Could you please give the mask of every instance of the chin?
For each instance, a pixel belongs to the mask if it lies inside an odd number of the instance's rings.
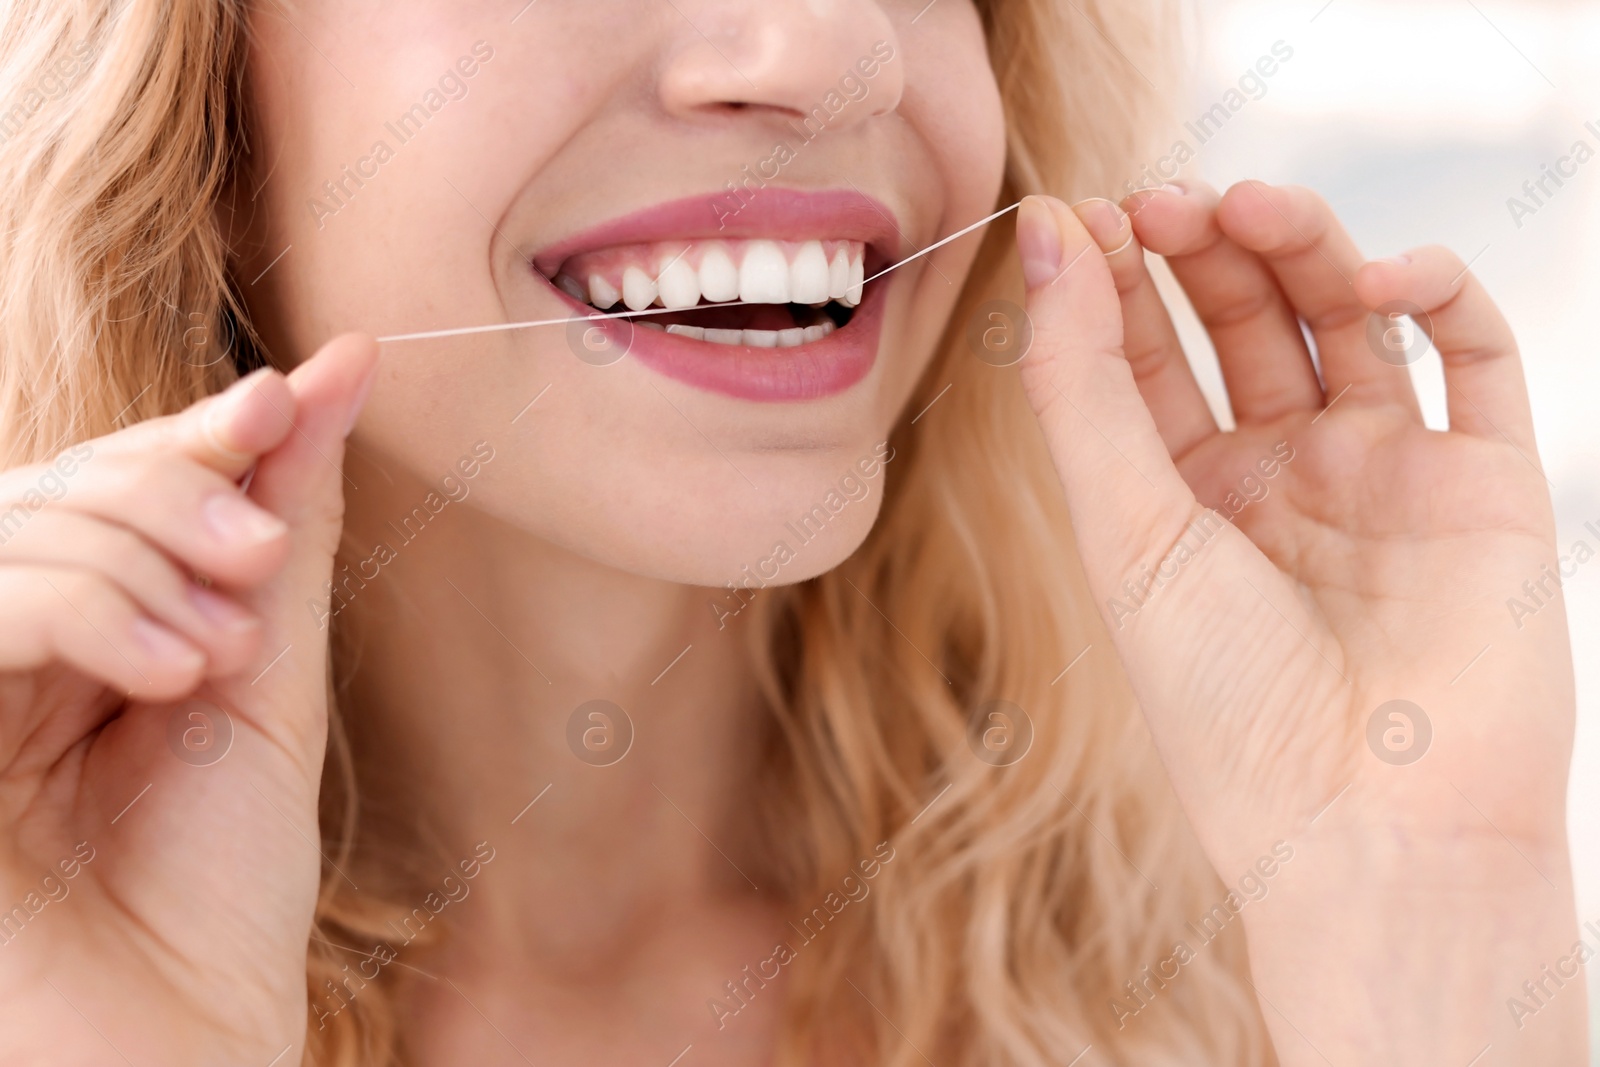
[[[611,484],[602,499],[574,484],[508,492],[507,485],[486,486],[477,504],[564,551],[609,568],[670,583],[721,590],[777,587],[807,580],[838,566],[862,545],[879,516],[896,453],[886,441],[863,441],[823,452],[773,454],[758,463],[743,464],[759,489],[737,477],[719,477],[714,484],[639,466],[630,477]],[[529,499],[541,501],[537,514],[524,513]],[[508,466],[498,473],[515,476]]]

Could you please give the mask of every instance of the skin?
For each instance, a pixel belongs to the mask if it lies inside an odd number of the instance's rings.
[[[335,0],[259,20],[251,76],[257,151],[218,217],[243,257],[253,314],[291,373],[264,372],[188,411],[102,437],[70,489],[1,549],[0,727],[0,862],[15,885],[90,842],[70,895],[0,950],[0,1062],[105,1063],[108,1043],[132,1063],[296,1062],[307,1028],[303,954],[318,885],[317,800],[327,734],[327,633],[316,610],[341,536],[359,548],[380,538],[482,439],[495,453],[442,515],[344,609],[363,650],[347,708],[376,818],[464,860],[489,846],[446,951],[407,948],[395,963],[409,1063],[666,1062],[693,1041],[697,1063],[758,1063],[773,1051],[777,998],[758,999],[723,1033],[707,1021],[704,993],[768,952],[783,918],[753,887],[764,877],[749,822],[752,686],[738,643],[719,633],[706,599],[893,427],[932,351],[977,243],[960,241],[898,273],[875,371],[844,395],[783,410],[699,394],[626,361],[601,373],[573,358],[559,329],[379,350],[362,335],[561,313],[518,269],[520,257],[607,216],[711,188],[768,151],[773,125],[812,102],[880,38],[900,55],[842,127],[784,173],[798,189],[852,183],[886,201],[918,248],[988,212],[1001,178],[1000,112],[970,6],[883,3],[628,5],[533,5],[508,28],[503,5],[420,0],[399,10]],[[1502,1002],[1576,941],[1562,811],[1574,705],[1565,619],[1554,605],[1509,637],[1502,600],[1555,553],[1514,341],[1489,299],[1449,252],[1419,249],[1406,264],[1365,262],[1313,193],[1249,184],[1220,199],[1199,185],[1112,205],[1029,198],[1017,221],[1036,345],[1019,369],[1061,475],[1091,586],[1101,606],[1282,440],[1295,449],[1265,498],[1247,509],[1129,621],[1106,617],[1185,808],[1219,874],[1231,883],[1279,838],[1297,844],[1267,899],[1243,912],[1262,1007],[1282,1062],[1469,1063],[1580,1063],[1583,1051],[1581,979],[1516,1032]],[[498,49],[460,99],[319,230],[304,201],[478,38]],[[1399,297],[1428,308],[1452,388],[1450,433],[1424,431],[1407,380],[1365,347],[1366,310]],[[1167,257],[1216,342],[1239,431],[1217,432],[1144,270],[1142,248]],[[635,747],[602,775],[565,749],[571,709],[598,694],[634,711]],[[1426,707],[1436,732],[1426,760],[1401,768],[1374,759],[1364,738],[1371,710],[1397,696]],[[235,736],[226,758],[203,768],[170,758],[172,705],[193,695],[228,708]],[[860,543],[877,512],[874,493],[784,578],[824,572]],[[210,533],[203,500],[243,500],[256,522]],[[0,474],[5,507],[39,482],[42,467]],[[375,884],[378,860],[357,854],[339,865],[353,885]],[[1327,381],[1314,374],[1294,316],[1311,322]],[[1448,683],[1490,641],[1467,686]]]

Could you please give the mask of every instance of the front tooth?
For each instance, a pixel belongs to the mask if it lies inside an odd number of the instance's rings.
[[[640,327],[656,331],[664,331],[664,327],[659,323],[647,321],[642,321],[636,324]]]
[[[831,298],[841,300],[845,297],[850,283],[850,257],[845,248],[841,247],[836,252],[829,266],[829,294]]]
[[[666,327],[666,333],[688,337],[697,340],[705,340],[705,329],[697,326],[678,324],[671,324]]]
[[[631,266],[624,271],[622,282],[622,298],[629,310],[640,311],[649,307],[658,298],[658,289],[655,281],[640,268]]]
[[[743,337],[744,331],[735,329],[724,329],[706,328],[704,338],[707,342],[724,344],[737,345],[744,343]]]
[[[823,339],[831,332],[831,323],[808,326],[803,329],[804,343],[814,343]]]
[[[829,297],[830,270],[828,260],[820,242],[814,240],[803,243],[790,268],[790,280],[789,297],[792,302],[810,304],[825,302]]]
[[[699,270],[699,286],[703,297],[709,302],[725,302],[739,299],[740,273],[723,245],[717,244],[709,247],[703,254]]]
[[[657,282],[661,302],[666,309],[677,309],[692,307],[699,303],[701,295],[699,273],[680,257],[667,264],[660,273]]]
[[[804,328],[794,327],[777,331],[777,347],[797,347],[805,343]]]
[[[778,345],[778,332],[769,330],[747,329],[742,332],[744,345],[753,347],[772,348]]]
[[[589,302],[602,310],[611,308],[620,299],[620,293],[604,278],[598,274],[594,274],[588,279],[589,297]]]
[[[849,286],[844,301],[850,306],[858,306],[862,299],[864,280],[864,260],[862,256],[852,256],[850,264]]]
[[[789,302],[789,266],[779,245],[771,240],[754,240],[748,245],[739,275],[739,298],[745,302],[780,304]],[[768,333],[773,331],[752,331]]]

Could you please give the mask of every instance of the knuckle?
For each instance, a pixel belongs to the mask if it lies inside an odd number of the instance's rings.
[[[97,574],[88,570],[75,569],[61,573],[58,577],[48,579],[67,602],[70,608],[87,616],[103,616],[119,604],[119,599],[107,581]]]
[[[120,453],[107,456],[103,464],[98,463],[92,477],[98,496],[115,506],[126,507],[129,503],[152,497],[159,499],[169,482],[162,457],[143,451],[135,453]]]
[[[34,569],[17,566],[0,566],[0,599],[7,607],[6,615],[36,616],[49,606],[46,599],[55,597],[40,579],[42,574]]]
[[[0,473],[0,511],[5,511],[21,505],[22,500],[30,490],[35,490],[49,468],[47,464],[31,464],[12,468]]]
[[[1506,346],[1491,344],[1476,344],[1442,351],[1441,358],[1449,367],[1462,368],[1487,363],[1510,356],[1518,355],[1514,345]]]
[[[1173,354],[1164,343],[1152,342],[1135,347],[1128,348],[1125,355],[1135,380],[1143,382],[1153,380],[1168,367]]]
[[[211,448],[211,439],[205,428],[204,413],[210,398],[206,398],[180,413],[163,418],[161,426],[156,436],[156,442],[161,452],[169,454],[182,454],[197,442]]]
[[[1351,299],[1340,301],[1305,317],[1314,334],[1321,335],[1330,335],[1358,327],[1364,328],[1372,313],[1363,305]]]
[[[144,499],[163,499],[170,490],[172,463],[164,458],[152,455],[143,457],[128,465],[127,479],[124,484],[124,498],[133,500]]]
[[[36,579],[33,600],[44,628],[58,641],[83,641],[104,633],[109,620],[115,617],[121,605],[118,597],[108,584],[87,571],[58,569],[39,569],[30,572],[30,576]]]
[[[35,659],[43,653],[54,630],[52,605],[43,598],[59,601],[36,577],[20,567],[0,568],[0,601],[8,608],[0,617],[0,638],[4,643],[8,658]]]
[[[150,578],[164,587],[169,586],[168,575],[170,568],[164,564],[153,567],[152,551],[138,535],[128,530],[101,524],[95,533],[91,550],[101,568],[108,573],[125,576],[130,579]]]
[[[1125,248],[1107,255],[1113,281],[1119,296],[1126,298],[1136,295],[1148,280],[1148,275],[1143,256],[1144,250],[1137,237],[1133,237]]]
[[[1276,304],[1277,298],[1276,292],[1265,287],[1255,287],[1243,292],[1220,294],[1216,306],[1207,306],[1200,315],[1203,324],[1209,331],[1226,330],[1264,315]]]

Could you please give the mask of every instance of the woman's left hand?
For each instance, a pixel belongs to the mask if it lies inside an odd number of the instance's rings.
[[[1555,524],[1515,342],[1505,320],[1458,256],[1437,247],[1367,263],[1326,204],[1308,190],[1244,183],[1222,197],[1198,184],[1137,194],[1123,211],[1107,201],[1026,200],[1017,221],[1035,340],[1021,372],[1064,486],[1088,580],[1184,807],[1221,878],[1235,884],[1282,840],[1295,854],[1270,881],[1270,898],[1243,910],[1255,982],[1282,1063],[1582,1063],[1584,999],[1581,973],[1531,1002],[1521,984],[1572,952],[1576,935],[1564,816],[1575,702],[1569,638],[1556,584]],[[1144,248],[1165,256],[1216,347],[1238,429],[1218,430],[1145,265]],[[1388,317],[1400,301],[1413,307],[1445,364],[1450,430],[1425,429],[1399,341],[1410,323]]]

